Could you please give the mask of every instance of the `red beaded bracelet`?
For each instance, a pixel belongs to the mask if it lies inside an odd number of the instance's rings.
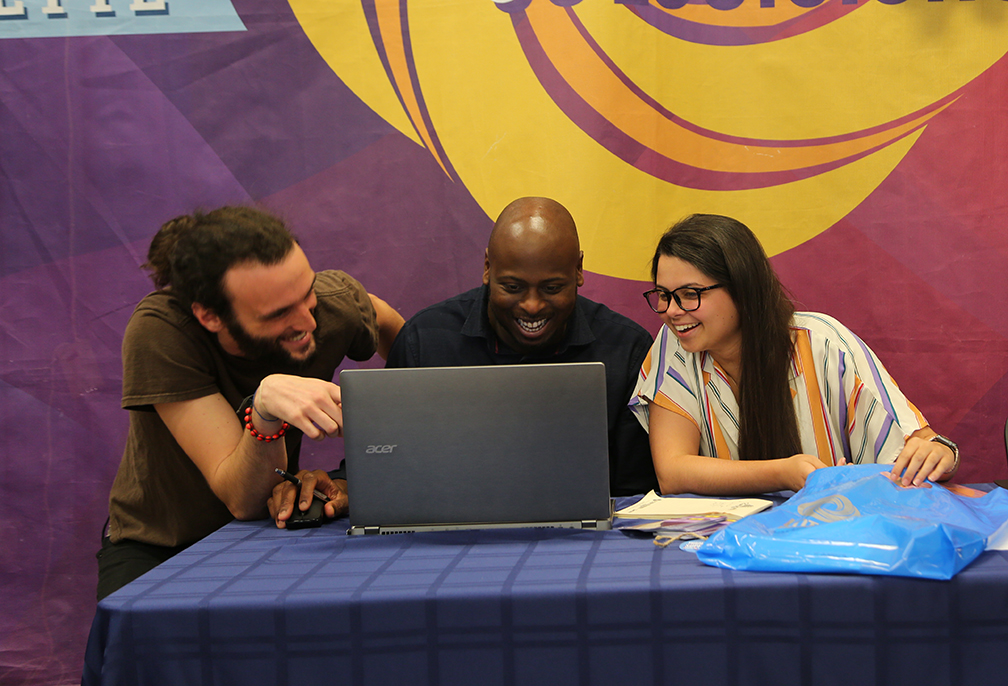
[[[268,436],[262,434],[254,428],[251,416],[252,406],[245,409],[245,428],[249,431],[251,436],[260,441],[267,442],[271,442],[280,439],[285,433],[289,426],[288,422],[283,422],[279,430],[275,434]]]

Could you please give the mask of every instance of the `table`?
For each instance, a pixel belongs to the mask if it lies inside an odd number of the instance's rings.
[[[690,553],[619,533],[540,529],[416,533],[369,537],[345,536],[345,521],[301,531],[279,531],[269,522],[233,522],[99,603],[87,648],[83,684],[480,684],[606,684],[816,684],[1002,684],[1008,671],[1008,553],[989,551],[949,582],[884,577],[733,572],[703,565]]]

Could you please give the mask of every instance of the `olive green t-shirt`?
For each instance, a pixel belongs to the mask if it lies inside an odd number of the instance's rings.
[[[363,286],[342,271],[319,271],[315,283],[316,353],[306,366],[278,364],[267,366],[250,359],[232,356],[222,349],[215,334],[208,332],[169,290],[152,292],[138,304],[127,326],[123,342],[123,408],[129,410],[130,425],[124,454],[110,493],[110,537],[113,542],[128,539],[161,546],[187,545],[206,536],[234,518],[224,504],[215,496],[198,468],[180,447],[154,409],[155,404],[191,400],[220,392],[236,411],[246,397],[252,394],[266,375],[281,373],[331,380],[344,357],[366,361],[376,352],[378,333],[374,308]],[[292,427],[285,436],[289,469],[296,472],[302,434]]]

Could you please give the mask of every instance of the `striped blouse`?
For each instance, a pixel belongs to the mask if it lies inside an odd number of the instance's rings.
[[[820,313],[797,312],[791,326],[795,347],[789,377],[803,452],[816,456],[827,465],[873,463],[893,463],[903,447],[904,437],[928,424],[919,411],[907,400],[874,353],[856,335],[832,317]],[[708,353],[688,353],[682,350],[675,335],[663,326],[642,366],[630,407],[644,428],[648,429],[648,405],[652,402],[692,420],[700,432],[700,455],[738,460],[739,411],[725,374]],[[661,367],[653,368],[656,359]]]

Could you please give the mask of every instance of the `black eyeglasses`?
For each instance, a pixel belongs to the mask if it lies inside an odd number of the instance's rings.
[[[642,294],[654,312],[660,314],[667,311],[673,299],[679,308],[686,312],[696,311],[701,305],[701,293],[721,287],[725,284],[716,284],[701,288],[691,287],[681,287],[671,291],[662,287],[657,287]]]

